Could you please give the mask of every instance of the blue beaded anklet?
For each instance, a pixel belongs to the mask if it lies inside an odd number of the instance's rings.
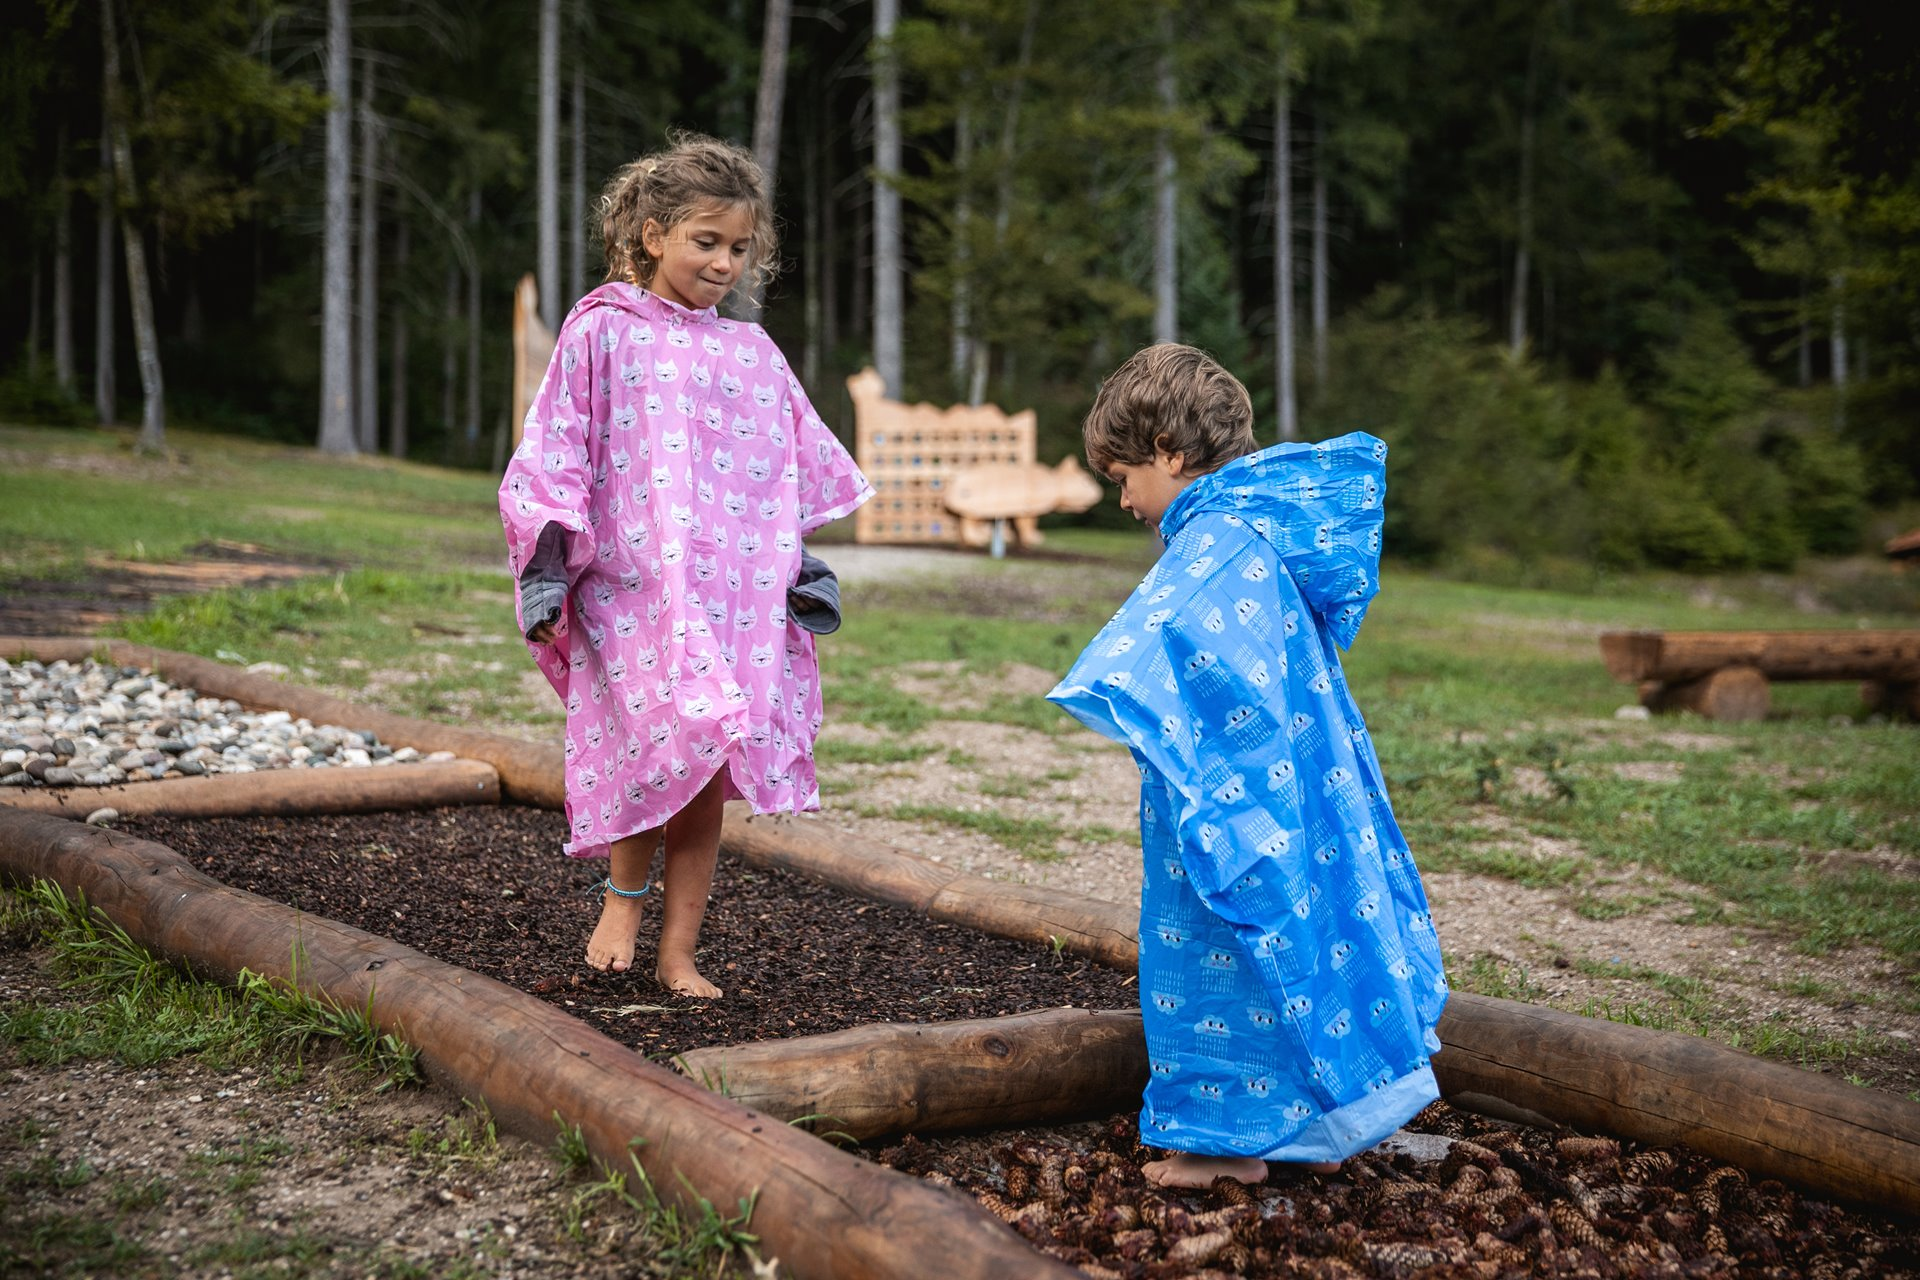
[[[609,877],[589,888],[588,893],[592,894],[597,891],[603,899],[607,891],[625,899],[637,899],[648,895],[652,889],[650,883],[637,890],[624,890],[613,884]]]

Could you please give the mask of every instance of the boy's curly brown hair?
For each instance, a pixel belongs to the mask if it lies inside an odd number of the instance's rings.
[[[1251,401],[1243,384],[1203,350],[1183,344],[1164,343],[1144,348],[1121,365],[1103,383],[1082,425],[1088,466],[1104,477],[1114,464],[1140,465],[1151,461],[1158,452],[1183,455],[1186,475],[1204,475],[1256,449]]]
[[[764,173],[750,152],[736,145],[690,131],[670,134],[668,147],[623,165],[605,187],[596,205],[605,244],[608,280],[625,280],[642,288],[650,283],[657,265],[642,243],[642,230],[649,218],[669,232],[690,214],[712,207],[742,207],[748,211],[754,228],[742,288],[754,300],[779,268],[777,231]]]

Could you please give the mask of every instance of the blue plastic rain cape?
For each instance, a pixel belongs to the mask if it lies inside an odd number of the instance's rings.
[[[1140,1120],[1148,1144],[1197,1153],[1298,1161],[1338,1160],[1375,1144],[1439,1095],[1429,1064],[1447,986],[1433,923],[1414,863],[1389,807],[1377,756],[1339,664],[1377,589],[1386,445],[1358,432],[1320,444],[1286,444],[1244,457],[1188,485],[1160,519],[1167,551],[1049,696],[1090,727],[1129,746],[1140,770],[1144,874],[1140,928],[1140,991],[1152,1069]]]

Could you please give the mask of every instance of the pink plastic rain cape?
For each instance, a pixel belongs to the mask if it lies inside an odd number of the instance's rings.
[[[592,291],[570,313],[500,489],[500,508],[515,579],[550,522],[566,529],[568,596],[553,646],[529,644],[535,660],[566,705],[568,854],[601,857],[615,840],[658,827],[722,772],[727,799],[745,799],[760,813],[802,811],[819,805],[811,749],[822,715],[813,637],[787,619],[786,591],[798,573],[801,537],[856,508],[873,490],[820,418],[762,327],[683,308],[633,286],[615,282]]]

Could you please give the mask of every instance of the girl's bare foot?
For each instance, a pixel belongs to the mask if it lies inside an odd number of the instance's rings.
[[[674,993],[700,998],[712,999],[721,997],[723,992],[703,976],[689,963],[670,963],[663,960],[657,965],[655,973],[656,979]]]
[[[1225,1176],[1245,1184],[1259,1184],[1267,1178],[1268,1168],[1263,1160],[1251,1157],[1213,1157],[1182,1153],[1164,1160],[1149,1162],[1141,1168],[1148,1182],[1158,1186],[1205,1190],[1211,1186],[1216,1178]]]
[[[603,972],[624,972],[632,967],[637,933],[643,916],[644,907],[643,900],[624,898],[610,892],[604,894],[600,918],[587,945],[586,962],[593,969]]]

